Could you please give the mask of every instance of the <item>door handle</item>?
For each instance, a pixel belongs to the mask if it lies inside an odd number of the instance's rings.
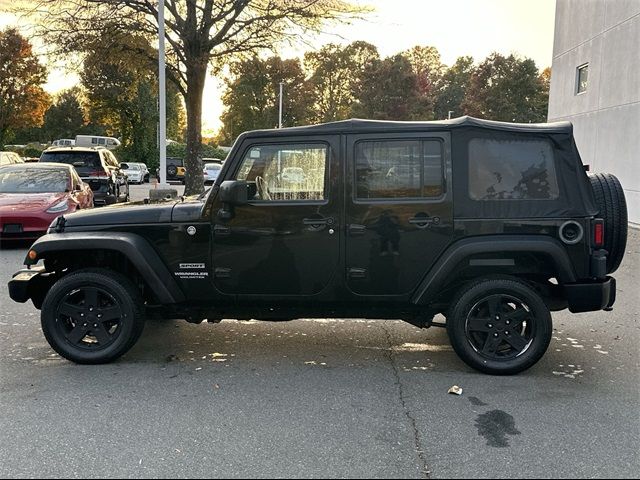
[[[430,217],[426,215],[416,215],[408,220],[409,224],[416,225],[417,228],[423,229],[427,228],[433,224],[436,225],[440,222],[440,217]]]
[[[355,236],[364,235],[366,232],[366,226],[358,224],[349,224],[348,229],[348,231],[351,236]]]
[[[336,221],[331,217],[328,217],[324,218],[304,218],[303,220],[303,224],[308,226],[317,227],[329,225],[333,225]]]

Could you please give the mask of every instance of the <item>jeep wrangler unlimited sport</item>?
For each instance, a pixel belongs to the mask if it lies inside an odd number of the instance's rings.
[[[30,298],[40,310],[43,332],[55,352],[77,363],[111,362],[129,350],[142,333],[145,317],[184,318],[191,322],[216,322],[224,318],[277,320],[322,317],[400,318],[419,327],[445,326],[456,353],[471,367],[492,374],[514,374],[536,364],[548,347],[552,333],[551,312],[568,308],[572,313],[611,309],[615,299],[615,280],[607,275],[617,270],[625,250],[627,228],[625,199],[617,178],[606,174],[588,175],[577,152],[570,123],[510,124],[465,117],[449,121],[425,122],[342,121],[314,126],[248,132],[239,136],[214,186],[202,196],[158,203],[132,203],[58,217],[47,234],[33,244],[24,263],[29,267],[15,274],[9,285],[11,298],[22,303]],[[438,313],[445,316],[447,324],[433,320]]]

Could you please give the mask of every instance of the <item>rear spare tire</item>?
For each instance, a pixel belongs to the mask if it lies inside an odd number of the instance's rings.
[[[599,211],[599,215],[604,221],[604,249],[608,251],[607,260],[607,273],[614,273],[620,265],[625,252],[627,237],[628,222],[627,209],[624,192],[618,179],[614,175],[605,173],[598,173],[588,175]]]

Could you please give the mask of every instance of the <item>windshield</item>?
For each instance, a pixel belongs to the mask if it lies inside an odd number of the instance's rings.
[[[205,165],[206,170],[221,170],[221,166],[217,164],[210,163]]]
[[[48,168],[15,168],[9,167],[0,169],[0,193],[52,193],[63,192],[69,189],[70,184],[68,171]]]
[[[139,165],[129,164],[127,171],[128,170],[141,170],[141,167]]]
[[[52,162],[73,165],[81,176],[85,176],[96,170],[102,169],[99,154],[96,152],[87,152],[78,151],[74,152],[43,152],[43,153],[40,159],[41,162]]]

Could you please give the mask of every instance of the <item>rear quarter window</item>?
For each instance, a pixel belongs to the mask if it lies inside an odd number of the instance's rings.
[[[546,140],[501,140],[481,138],[474,138],[469,143],[469,197],[474,200],[550,200],[559,198],[559,192],[552,146]]]

